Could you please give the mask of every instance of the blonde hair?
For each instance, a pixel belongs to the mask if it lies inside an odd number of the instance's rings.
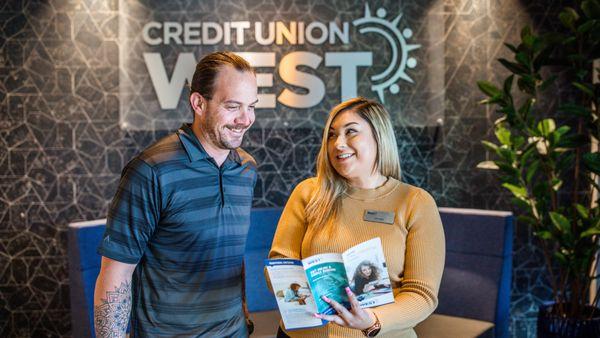
[[[359,97],[345,101],[339,104],[331,110],[324,128],[321,146],[317,160],[317,188],[306,207],[307,222],[309,226],[307,237],[309,241],[319,232],[327,229],[327,235],[331,234],[333,220],[337,217],[341,203],[341,197],[346,191],[348,187],[347,181],[334,169],[329,160],[328,151],[328,135],[330,126],[337,115],[346,111],[354,111],[370,125],[377,147],[377,152],[373,172],[377,170],[385,177],[392,177],[400,181],[401,171],[396,139],[389,114],[380,103],[365,98]]]

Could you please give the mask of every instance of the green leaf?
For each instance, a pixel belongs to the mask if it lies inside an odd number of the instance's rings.
[[[561,172],[562,172],[569,169],[574,165],[575,159],[576,154],[573,152],[571,152],[560,158],[556,163],[556,171]]]
[[[538,131],[540,132],[542,136],[547,137],[556,129],[556,125],[554,120],[550,118],[549,119],[545,119],[539,122],[537,126]]]
[[[531,208],[530,201],[517,198],[512,197],[514,198],[511,198],[511,203],[516,206],[519,207],[524,210],[530,210]]]
[[[531,143],[527,145],[521,156],[521,166],[525,167],[526,165],[527,167],[527,162],[531,156],[532,157],[535,154],[536,150],[535,143]]]
[[[522,40],[532,35],[531,27],[530,26],[526,26],[521,30],[520,35],[520,36]]]
[[[534,95],[535,91],[535,81],[533,81],[531,77],[527,76],[522,76],[524,77],[520,77],[517,81],[518,88],[523,91],[529,94]]]
[[[600,4],[598,1],[594,0],[586,0],[588,1],[583,1],[581,5],[581,8],[583,12],[588,18],[593,19],[599,19],[600,17]]]
[[[552,222],[557,229],[563,233],[568,233],[570,230],[570,223],[568,219],[563,215],[559,213],[550,211],[550,217]]]
[[[561,136],[567,133],[570,129],[570,127],[565,125],[563,126],[562,126],[557,129],[556,129],[555,133],[559,134]]]
[[[580,34],[584,34],[588,32],[591,28],[593,28],[596,23],[597,22],[592,21],[588,21],[586,22],[585,22],[578,27],[577,28],[577,32]]]
[[[527,191],[525,187],[519,186],[513,184],[507,183],[503,183],[502,186],[506,188],[512,192],[513,194],[514,195],[519,198],[526,198],[527,194]]]
[[[550,59],[552,55],[553,49],[553,48],[544,47],[538,54],[534,57],[532,66],[535,73],[538,73],[541,67],[549,64]]]
[[[537,224],[537,220],[534,218],[530,216],[526,215],[521,215],[517,216],[517,222],[519,223],[523,223],[529,225],[534,226]]]
[[[502,95],[502,92],[493,84],[489,82],[485,81],[478,81],[477,84],[480,90],[490,97],[498,96]]]
[[[525,143],[525,138],[522,136],[515,136],[512,141],[515,149],[520,149]]]
[[[568,265],[568,263],[566,258],[564,254],[558,251],[555,251],[553,254],[553,255],[560,264],[564,265]]]
[[[510,164],[512,162],[506,163],[507,162],[496,161],[495,163],[497,164],[501,172],[506,176],[507,180],[513,181],[515,177],[519,177],[519,171]]]
[[[500,124],[505,121],[506,121],[507,117],[505,116],[501,116],[501,117],[495,120],[494,122],[494,126],[496,126]]]
[[[532,179],[536,173],[539,167],[540,163],[540,161],[538,160],[536,160],[531,163],[531,164],[526,170],[526,181],[529,185],[530,184]]]
[[[520,52],[516,54],[515,59],[523,66],[527,68],[529,68],[531,63],[531,61],[529,57],[526,53],[522,52]]]
[[[561,137],[561,139],[560,144],[556,146],[558,146],[568,148],[575,148],[586,145],[590,142],[588,136],[581,134],[568,134]]]
[[[514,78],[514,75],[509,75],[511,76],[507,77],[505,81],[504,80],[503,90],[506,96],[510,95]]]
[[[591,236],[600,234],[600,229],[596,228],[592,228],[585,231],[580,234],[580,238],[583,238]]]
[[[519,75],[528,73],[528,69],[517,63],[511,62],[505,59],[501,58],[497,60],[506,68],[513,73],[517,74]]]
[[[504,45],[508,48],[514,53],[515,53],[515,54],[519,52],[517,48],[513,45],[508,43],[504,43]]]
[[[497,138],[500,142],[501,144],[510,146],[511,144],[511,132],[507,129],[503,127],[498,127],[495,132],[495,134]]]
[[[588,87],[590,86],[589,85],[581,83],[575,82],[573,82],[573,85],[582,91],[586,94],[591,97],[594,97],[594,93],[592,89]]]
[[[577,13],[574,9],[569,7],[565,7],[561,13],[559,14],[559,18],[563,25],[564,26],[574,31],[575,29],[575,22],[579,19],[579,15]]]
[[[504,161],[509,163],[511,164],[515,159],[516,155],[514,151],[508,148],[508,146],[504,145],[500,147],[498,147],[496,152]]]
[[[558,191],[562,185],[563,181],[557,178],[553,178],[551,182],[551,186],[554,191]]]
[[[564,104],[559,107],[559,110],[568,113],[578,116],[587,117],[591,116],[591,111],[586,107],[577,104],[571,103],[567,103],[569,104]]]
[[[523,44],[529,49],[534,49],[534,45],[535,45],[537,40],[535,36],[531,35],[527,35],[522,38]]]
[[[481,141],[484,146],[489,150],[495,152],[497,151],[498,147],[497,145],[491,142],[483,140],[484,141]]]
[[[594,153],[587,153],[583,155],[583,162],[585,167],[590,171],[596,174],[600,174],[600,152],[596,152]]]
[[[576,43],[577,41],[577,37],[575,36],[571,36],[566,38],[562,41],[562,43],[564,46],[568,46],[570,44]]]
[[[542,231],[538,231],[534,232],[534,236],[535,235],[540,238],[544,240],[548,240],[553,238],[553,234],[549,231],[543,230]]]
[[[581,216],[584,219],[588,219],[589,217],[589,212],[587,208],[582,205],[578,203],[575,203],[574,205],[577,211]]]

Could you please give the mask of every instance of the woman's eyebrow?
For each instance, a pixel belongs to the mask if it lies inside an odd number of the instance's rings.
[[[350,122],[341,127],[345,127],[344,128],[354,124],[358,125],[358,123],[356,122]],[[329,129],[331,130],[335,130],[334,129],[331,125]]]

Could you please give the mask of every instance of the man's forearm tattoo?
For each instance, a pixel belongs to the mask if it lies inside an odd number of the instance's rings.
[[[131,308],[131,286],[130,282],[122,282],[120,287],[116,287],[114,291],[110,291],[106,292],[106,298],[101,299],[102,304],[94,307],[94,319],[96,336],[103,338],[112,338],[123,337],[128,324]]]

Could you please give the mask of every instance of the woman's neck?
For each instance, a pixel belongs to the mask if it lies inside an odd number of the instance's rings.
[[[355,188],[364,189],[374,189],[384,185],[388,178],[380,174],[376,174],[365,178],[359,178],[348,180],[349,185]]]

